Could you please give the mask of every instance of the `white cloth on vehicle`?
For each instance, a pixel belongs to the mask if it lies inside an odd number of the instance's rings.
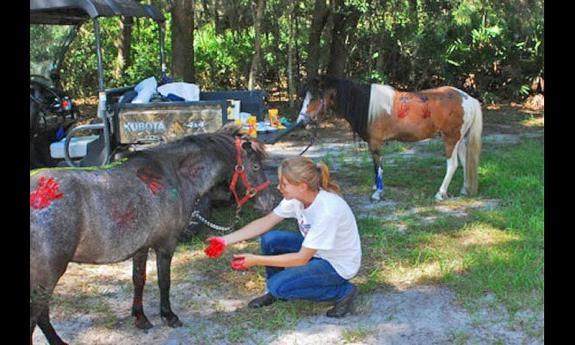
[[[134,89],[138,94],[132,101],[131,103],[148,103],[151,98],[156,91],[157,85],[157,81],[153,76],[142,81],[136,85]]]
[[[170,94],[173,94],[180,97],[185,99],[187,101],[199,101],[200,97],[200,90],[198,86],[194,84],[182,82],[172,82],[158,87],[158,92],[162,95],[166,97]]]

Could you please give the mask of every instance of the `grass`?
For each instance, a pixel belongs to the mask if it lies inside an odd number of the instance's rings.
[[[344,329],[342,333],[343,341],[345,344],[350,343],[356,343],[361,342],[371,335],[376,332],[373,326],[359,326],[355,328]]]
[[[469,339],[469,335],[463,330],[452,330],[449,335],[449,341],[451,344],[458,345],[463,345],[467,344]]]
[[[486,292],[493,292],[512,312],[523,307],[542,306],[543,278],[543,143],[540,139],[524,140],[519,144],[484,153],[480,171],[480,197],[502,200],[502,207],[491,211],[469,211],[467,217],[443,217],[430,224],[422,224],[420,220],[422,213],[400,216],[400,220],[407,224],[407,232],[397,232],[392,224],[375,219],[364,219],[359,221],[365,252],[371,253],[364,257],[364,266],[373,270],[366,272],[368,282],[374,278],[373,269],[377,267],[382,280],[377,283],[396,285],[410,281],[418,283],[431,278],[439,283],[449,283],[465,298],[475,298]],[[407,189],[411,199],[398,200],[405,206],[423,208],[432,204],[429,197],[440,182],[443,172],[428,168],[438,163],[432,157],[410,161],[392,171],[387,172],[387,185]],[[454,188],[461,184],[461,171],[451,184]],[[378,285],[372,281],[369,285]]]
[[[486,154],[480,172],[482,178],[483,194],[489,197],[501,199],[505,206],[496,211],[479,213],[477,220],[492,225],[515,239],[485,249],[475,251],[467,274],[451,282],[468,297],[475,297],[482,292],[492,291],[512,312],[524,307],[540,307],[543,302],[543,284],[544,240],[543,232],[544,218],[543,154],[543,143],[541,139],[532,139],[511,147]]]

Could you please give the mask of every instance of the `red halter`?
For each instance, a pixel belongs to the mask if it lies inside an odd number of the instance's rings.
[[[241,155],[241,141],[239,136],[236,136],[235,143],[237,164],[235,168],[234,174],[229,188],[234,196],[237,203],[238,208],[242,207],[248,200],[254,197],[257,193],[266,188],[272,183],[268,180],[254,188],[250,184],[248,180],[242,160]],[[246,189],[246,193],[241,200],[236,191],[236,187],[238,180],[239,175]]]

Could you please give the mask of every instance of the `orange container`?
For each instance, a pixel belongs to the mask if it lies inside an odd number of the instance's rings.
[[[257,137],[257,117],[255,116],[249,116],[248,121],[248,130],[247,134],[253,137]]]

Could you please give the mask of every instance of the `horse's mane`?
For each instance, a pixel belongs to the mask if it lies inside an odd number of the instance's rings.
[[[363,84],[348,80],[329,76],[325,76],[320,79],[320,89],[324,92],[329,89],[335,89],[336,94],[335,101],[335,112],[344,116],[347,121],[351,124],[353,130],[361,136],[364,140],[368,139],[367,127],[368,121],[371,86],[370,84]]]
[[[191,150],[195,150],[199,147],[204,149],[209,148],[215,151],[220,155],[227,158],[231,161],[235,161],[235,148],[234,139],[236,135],[240,135],[241,128],[232,123],[228,123],[213,133],[188,135],[180,139],[145,150],[130,153],[127,157],[129,159],[140,157],[149,157],[157,155],[161,157],[171,153],[175,155],[183,155]],[[242,140],[249,140],[251,143],[251,148],[256,152],[259,160],[265,160],[267,156],[264,145],[255,139],[250,137],[242,136]]]
[[[256,139],[252,137],[246,135],[242,135],[242,139],[251,143],[251,148],[255,151],[258,156],[258,160],[264,160],[268,157],[265,149],[265,145]],[[240,135],[241,127],[237,126],[234,122],[229,122],[216,131],[216,133],[228,134],[234,136]]]

